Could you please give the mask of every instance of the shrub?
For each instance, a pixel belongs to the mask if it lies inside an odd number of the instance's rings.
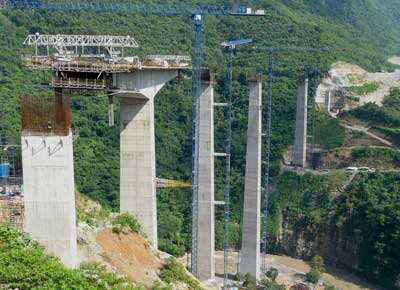
[[[249,273],[248,272],[245,276],[244,282],[243,285],[244,286],[246,290],[256,290],[257,288],[256,278]]]
[[[25,290],[36,289],[63,289],[86,290],[143,290],[143,288],[132,285],[129,281],[124,278],[119,277],[114,273],[110,272],[102,265],[95,263],[85,263],[78,269],[67,269],[58,258],[44,253],[44,249],[24,234],[20,234],[15,228],[8,227],[0,227],[0,278],[1,284],[0,288]]]
[[[316,284],[317,284],[321,277],[321,274],[318,272],[314,270],[309,270],[311,271],[306,274],[306,280],[311,283]]]
[[[130,230],[134,233],[140,233],[141,231],[141,227],[137,220],[131,215],[127,213],[126,213],[119,215],[112,220],[112,226],[113,224],[112,230],[113,232],[118,234],[122,232],[126,233]]]
[[[320,256],[315,256],[312,258],[311,265],[311,269],[306,275],[306,280],[314,284],[318,283],[318,282],[322,276],[322,275],[325,271],[324,265],[324,261],[322,257]]]
[[[202,290],[204,289],[200,286],[199,282],[194,279],[188,274],[183,266],[183,265],[178,262],[173,258],[169,258],[167,261],[160,270],[160,272],[159,276],[161,280],[169,284],[178,282],[182,282],[186,284],[189,288],[187,289],[194,290]]]
[[[237,273],[235,276],[235,280],[239,282],[242,282],[244,280],[245,276],[241,273]]]
[[[260,285],[262,290],[284,290],[287,288],[284,285],[280,284],[279,284],[275,281],[262,280]]]
[[[275,281],[279,274],[279,273],[278,269],[274,268],[271,268],[266,274],[266,276],[272,280],[273,281]]]
[[[359,95],[363,95],[368,94],[374,92],[379,89],[380,85],[378,82],[370,82],[372,83],[367,83],[361,86],[351,86],[346,88],[348,92],[354,93]]]

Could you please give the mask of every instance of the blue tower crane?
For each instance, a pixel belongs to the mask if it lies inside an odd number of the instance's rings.
[[[233,68],[233,52],[236,46],[250,43],[254,40],[248,39],[243,39],[239,40],[232,40],[222,43],[222,46],[228,48],[228,100],[227,104],[228,109],[226,114],[228,125],[226,143],[225,141],[226,149],[226,187],[224,196],[225,202],[224,225],[224,289],[227,289],[228,275],[229,247],[229,232],[230,210],[230,190],[231,168],[231,154],[232,132],[232,103],[233,99],[232,90]]]
[[[265,10],[258,10],[254,11],[243,4],[225,5],[202,5],[180,4],[148,3],[117,2],[101,1],[87,1],[83,0],[73,1],[26,0],[0,0],[0,9],[6,8],[17,9],[39,9],[52,10],[75,11],[98,12],[141,14],[170,15],[170,16],[183,15],[192,17],[194,22],[194,48],[193,61],[192,84],[192,213],[193,217],[192,234],[192,248],[191,271],[197,277],[197,235],[198,215],[198,170],[199,150],[195,150],[199,139],[198,132],[199,116],[198,112],[199,108],[199,100],[201,93],[201,71],[203,59],[203,33],[202,16],[206,15],[235,16],[265,16]]]
[[[272,117],[273,83],[273,60],[274,52],[285,51],[314,52],[329,51],[329,48],[316,48],[308,47],[286,46],[279,47],[269,46],[255,46],[254,49],[259,50],[267,50],[269,55],[268,74],[268,107],[266,121],[266,142],[265,140],[266,147],[266,151],[265,156],[266,160],[264,193],[263,216],[263,223],[264,225],[262,235],[262,271],[265,275],[266,271],[266,264],[267,242],[267,230],[268,210],[270,171],[271,140],[272,130]]]

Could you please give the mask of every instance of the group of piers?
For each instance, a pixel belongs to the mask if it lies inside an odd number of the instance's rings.
[[[45,104],[41,98],[24,98],[22,106],[22,156],[24,176],[26,219],[24,228],[35,239],[44,245],[48,251],[57,255],[69,267],[77,267],[77,255],[74,182],[73,143],[71,124],[70,96],[65,94],[65,89],[100,89],[108,92],[110,125],[113,125],[113,115],[112,98],[120,97],[120,211],[129,213],[136,217],[153,248],[158,249],[157,232],[156,191],[157,183],[156,175],[154,101],[157,94],[167,82],[179,76],[181,72],[190,68],[185,62],[188,58],[176,56],[153,56],[143,63],[136,58],[116,57],[111,54],[112,61],[95,56],[94,66],[87,62],[88,56],[68,54],[69,61],[65,61],[62,51],[66,50],[66,43],[55,57],[38,56],[24,57],[26,64],[32,68],[53,70],[53,78],[49,86],[55,90],[55,96]],[[195,235],[197,239],[196,257],[197,269],[196,276],[201,280],[213,280],[215,273],[215,206],[222,204],[214,197],[214,159],[227,154],[214,152],[214,107],[225,105],[214,102],[214,75],[210,69],[202,69],[202,90],[199,98],[198,139],[195,150],[198,154],[198,222]],[[246,167],[242,235],[242,257],[240,263],[240,272],[253,274],[256,278],[260,276],[261,182],[262,106],[262,77],[256,77],[249,80],[249,102]],[[296,136],[306,137],[304,125],[306,113],[300,111],[297,118],[303,122],[296,129]],[[299,102],[303,108],[307,97],[306,84],[299,93]],[[304,153],[303,147],[297,160],[303,161]],[[30,35],[30,41],[35,44],[37,52],[39,42],[34,43],[35,38]],[[102,86],[98,88],[92,84],[98,84],[100,79]],[[44,113],[38,114],[41,108]]]
[[[190,69],[189,57],[164,55],[150,56],[143,62],[136,57],[125,57],[115,50],[138,46],[132,37],[96,36],[98,39],[83,35],[75,37],[71,43],[71,37],[35,34],[28,36],[25,43],[35,47],[35,55],[25,55],[23,59],[26,65],[33,69],[53,71],[52,81],[47,85],[55,91],[54,97],[32,96],[24,97],[22,101],[22,159],[24,176],[25,200],[25,229],[50,252],[61,258],[66,266],[77,267],[77,247],[76,234],[73,149],[73,136],[71,130],[71,118],[70,97],[66,92],[72,89],[102,90],[107,92],[109,99],[109,109],[110,125],[113,125],[113,97],[120,98],[120,211],[129,213],[136,217],[153,248],[157,250],[157,228],[156,191],[159,181],[156,176],[154,107],[154,98],[167,82],[179,76],[181,72]],[[108,54],[84,54],[85,48],[94,46],[107,50]],[[46,54],[39,55],[42,49]],[[56,43],[53,38],[60,39]]]

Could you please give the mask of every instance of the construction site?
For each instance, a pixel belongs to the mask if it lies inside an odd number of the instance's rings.
[[[192,273],[202,281],[215,279],[214,206],[229,204],[229,187],[226,201],[216,201],[214,197],[214,157],[225,157],[229,168],[229,146],[226,153],[214,153],[214,106],[231,107],[232,103],[217,103],[213,102],[215,81],[212,70],[204,68],[198,71],[201,84],[194,106],[195,118],[193,183],[156,179],[154,119],[154,99],[161,88],[171,79],[186,75],[192,68],[190,56],[172,55],[150,55],[143,62],[136,56],[124,56],[124,49],[137,48],[138,44],[132,36],[72,35],[42,35],[38,33],[27,36],[23,44],[35,52],[22,57],[23,64],[34,70],[47,70],[53,73],[49,83],[41,84],[53,90],[55,95],[24,96],[21,100],[22,132],[20,145],[14,148],[20,150],[22,158],[23,186],[24,197],[21,191],[22,179],[15,177],[15,164],[11,163],[14,175],[9,177],[9,159],[3,158],[2,173],[5,209],[2,213],[4,223],[9,219],[14,224],[29,233],[52,253],[60,257],[68,267],[78,267],[76,236],[73,147],[74,137],[71,127],[70,90],[99,90],[107,93],[109,105],[109,127],[114,125],[113,98],[120,98],[121,121],[120,148],[120,211],[130,213],[137,218],[153,249],[157,250],[156,188],[191,187],[197,197],[193,202],[193,251],[190,256]],[[262,76],[249,79],[249,102],[243,232],[240,271],[260,277],[266,266],[261,267],[262,239],[261,219],[262,173],[262,132],[269,130],[262,125]],[[306,167],[307,78],[299,90],[294,162],[296,166]],[[224,43],[231,51],[238,45],[251,42],[251,40],[240,40]],[[4,141],[2,146],[6,150],[13,145]],[[268,158],[271,142],[266,138]],[[229,223],[229,207],[225,219]]]
[[[77,268],[84,258],[96,256],[112,261],[112,266],[123,268],[128,276],[135,276],[129,271],[133,266],[116,258],[123,250],[128,257],[131,251],[157,252],[159,248],[157,189],[189,188],[192,194],[186,197],[191,205],[190,250],[181,261],[196,279],[219,289],[235,289],[233,275],[249,273],[259,281],[265,278],[277,257],[268,256],[269,197],[274,188],[271,184],[271,163],[273,114],[274,54],[281,52],[330,54],[330,48],[293,46],[272,47],[260,45],[251,39],[226,40],[219,48],[226,53],[228,60],[228,75],[222,102],[216,99],[216,88],[220,85],[212,67],[204,66],[202,16],[268,17],[268,12],[263,9],[249,8],[245,5],[224,5],[218,6],[153,4],[146,7],[116,2],[110,5],[85,2],[77,6],[68,2],[51,3],[38,1],[0,0],[0,8],[73,11],[81,9],[92,12],[115,12],[145,14],[188,15],[192,18],[194,35],[193,55],[152,54],[140,58],[136,53],[140,45],[132,35],[48,34],[37,32],[28,35],[21,45],[25,52],[21,57],[21,64],[33,74],[44,73],[46,79],[38,85],[43,93],[21,96],[21,135],[17,137],[0,136],[0,224],[8,224],[28,234],[46,248],[47,253],[55,254],[67,268]],[[138,221],[146,241],[136,235],[113,241],[121,248],[115,249],[109,239],[112,233],[106,230],[98,231],[78,225],[76,204],[81,201],[77,200],[75,173],[74,145],[79,136],[79,128],[73,128],[71,105],[74,92],[81,93],[86,90],[107,99],[108,126],[112,127],[119,122],[119,212],[131,214]],[[344,107],[339,105],[337,88],[332,84],[334,77],[331,67],[305,66],[297,83],[294,141],[284,157],[283,171],[321,175],[326,167],[321,156],[327,152],[318,146],[315,135],[317,124],[316,111],[323,111],[335,117]],[[191,82],[191,137],[191,180],[173,180],[157,177],[155,100],[160,90],[173,81]],[[264,73],[247,75],[247,108],[246,141],[242,221],[240,225],[240,252],[235,256],[230,244],[232,157],[233,88],[236,74],[233,65],[234,52],[240,45],[267,56],[269,64]],[[224,151],[217,153],[215,143],[217,110],[222,110],[226,121]],[[224,169],[223,199],[217,200],[216,166],[221,158]],[[223,223],[223,251],[216,251],[216,222]],[[110,252],[109,256],[84,243],[85,239],[94,240]],[[140,260],[144,267],[160,267],[160,260],[155,258],[150,261]],[[151,288],[148,270],[139,270],[136,264],[135,269]],[[223,208],[222,220],[216,220],[216,208]],[[119,120],[115,117],[114,100],[118,98]]]
[[[51,81],[42,85],[54,90],[54,96],[25,96],[21,99],[22,132],[20,149],[22,158],[23,183],[25,196],[17,189],[11,189],[11,177],[6,176],[9,162],[2,163],[5,190],[3,220],[10,219],[17,227],[22,228],[70,267],[78,267],[76,235],[73,150],[74,136],[71,130],[70,90],[103,90],[108,97],[109,126],[114,126],[113,99],[120,98],[121,123],[120,144],[120,211],[129,213],[136,217],[153,249],[158,249],[157,235],[156,188],[165,187],[193,187],[193,248],[190,256],[191,272],[202,281],[211,280],[215,277],[215,212],[214,206],[222,205],[226,207],[225,223],[229,222],[229,174],[225,201],[216,201],[214,197],[214,157],[227,157],[227,172],[229,172],[230,145],[226,146],[227,153],[214,153],[214,121],[213,112],[215,106],[227,107],[231,110],[232,100],[222,103],[214,103],[214,88],[216,84],[212,70],[202,67],[200,58],[193,63],[188,55],[151,55],[142,60],[136,56],[126,55],[125,51],[139,46],[132,36],[84,35],[44,35],[37,33],[28,36],[23,44],[34,53],[22,55],[23,64],[33,70],[52,71]],[[154,99],[161,88],[172,79],[188,75],[192,69],[194,93],[193,116],[193,181],[189,183],[160,179],[156,179],[154,117]],[[262,123],[262,77],[250,78],[248,124],[242,253],[240,272],[249,273],[259,278],[266,269],[265,262],[261,263],[261,253],[265,253],[265,230],[261,229],[262,191],[262,170],[262,131],[269,132],[271,122],[268,111],[266,127]],[[296,166],[306,167],[307,80],[300,87],[299,92],[294,162]],[[251,39],[223,43],[232,52],[239,45],[250,43]],[[270,151],[270,140],[269,135],[266,139],[267,159]],[[228,248],[226,248],[225,263],[228,268]],[[227,271],[223,282],[227,284]],[[262,11],[258,11],[257,16],[263,15]],[[228,126],[228,139],[231,133]],[[10,190],[19,192],[10,194]]]

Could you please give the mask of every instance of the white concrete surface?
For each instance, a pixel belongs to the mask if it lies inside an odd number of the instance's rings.
[[[54,254],[60,258],[65,265],[72,268],[77,267],[77,251],[75,205],[73,151],[73,142],[72,133],[68,136],[27,136],[23,134],[22,139],[22,157],[24,177],[25,225],[25,231],[29,233],[31,237],[43,245],[48,253]]]
[[[142,226],[142,230],[155,249],[158,247],[157,239],[157,228],[156,195],[155,180],[156,176],[155,155],[154,114],[154,103],[153,99],[149,100],[129,98],[121,98],[121,109],[120,156],[120,211],[130,213],[134,215]]]
[[[126,92],[119,94],[121,98],[120,122],[120,211],[129,213],[135,216],[141,225],[144,233],[154,249],[158,249],[157,228],[156,187],[155,133],[154,114],[154,98],[161,88],[170,80],[178,75],[178,70],[167,70],[141,70],[130,73],[118,74],[114,75],[113,83]]]
[[[214,114],[213,110],[214,96],[214,89],[212,85],[203,83],[202,92],[200,99],[199,137],[199,172],[198,195],[198,233],[197,272],[199,280],[202,281],[213,279],[215,275],[215,262],[214,258],[215,244],[215,232],[214,187]]]
[[[260,235],[261,187],[261,168],[262,142],[261,138],[262,122],[262,81],[250,81],[250,92],[248,118],[247,144],[246,165],[243,218],[241,255],[240,266],[240,272],[245,274],[250,273],[255,277],[260,278]]]
[[[294,153],[293,163],[296,166],[306,167],[306,160],[307,138],[307,114],[308,110],[307,106],[308,102],[308,79],[305,79],[305,81],[301,83],[298,90],[297,103],[296,128],[295,132]]]

